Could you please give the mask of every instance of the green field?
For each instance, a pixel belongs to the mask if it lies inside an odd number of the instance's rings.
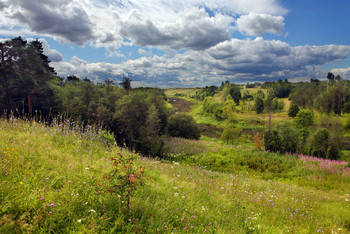
[[[258,152],[238,146],[229,147],[216,142],[177,140],[168,160],[156,160],[138,156],[125,149],[107,145],[103,138],[92,129],[84,132],[69,129],[68,125],[49,127],[34,122],[30,123],[15,119],[9,122],[5,120],[0,121],[1,188],[0,193],[0,233],[27,232],[37,233],[44,232],[74,232],[173,233],[199,233],[203,232],[218,233],[284,233],[288,232],[303,233],[323,232],[328,233],[346,233],[350,228],[350,177],[349,168],[345,168],[344,164],[298,157]],[[110,175],[114,165],[110,157],[121,158],[137,158],[127,164],[146,169],[143,175],[143,185],[135,185],[130,195],[130,206],[127,210],[125,197],[111,187],[112,181],[116,174]]]

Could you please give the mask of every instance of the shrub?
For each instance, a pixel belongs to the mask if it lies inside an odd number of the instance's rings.
[[[296,117],[297,113],[298,115],[299,110],[300,110],[298,105],[294,104],[292,104],[289,109],[288,114],[289,117],[294,117],[292,118]]]
[[[114,134],[110,132],[107,130],[102,130],[100,136],[101,139],[107,146],[111,146],[115,144],[116,143],[115,140]]]
[[[179,137],[191,139],[199,139],[200,137],[200,131],[195,121],[192,116],[189,115],[184,113],[177,113],[169,117],[168,122],[168,134],[171,136],[175,137]]]
[[[295,123],[297,127],[304,128],[310,127],[314,125],[314,115],[312,110],[311,110],[303,109],[305,110],[300,110],[297,114],[294,120]]]
[[[312,151],[312,155],[320,157],[324,157],[323,158],[327,156],[327,154],[329,146],[329,141],[330,135],[329,131],[325,128],[320,128],[322,129],[317,130],[313,136],[312,135],[311,145]]]
[[[270,132],[269,131],[265,132],[264,138],[265,148],[266,151],[280,152],[283,151],[283,140],[281,136],[278,131],[274,130]]]
[[[346,102],[343,107],[343,112],[346,113],[350,113],[350,102]]]
[[[261,114],[263,112],[264,108],[264,102],[262,98],[260,97],[256,97],[255,99],[254,108],[257,114]]]
[[[283,140],[283,150],[286,152],[296,153],[298,149],[298,145],[300,140],[300,136],[298,130],[292,125],[286,122],[285,123],[281,123],[276,126],[277,131],[278,131],[281,136]]]

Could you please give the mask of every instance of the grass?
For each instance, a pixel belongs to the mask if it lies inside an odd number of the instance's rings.
[[[14,120],[10,122],[1,119],[0,124],[0,179],[0,233],[31,232],[29,233],[58,232],[99,233],[103,232],[130,233],[250,233],[284,233],[288,232],[303,233],[323,232],[328,233],[346,233],[350,230],[349,178],[336,175],[330,179],[336,186],[331,187],[315,186],[325,180],[331,171],[323,171],[309,166],[318,162],[300,160],[295,156],[286,156],[259,152],[237,146],[227,147],[216,142],[176,140],[183,143],[188,156],[192,147],[196,154],[181,161],[161,161],[141,157],[125,149],[107,145],[95,129],[86,131],[72,130],[66,125],[46,127],[41,124]],[[145,167],[144,184],[133,192],[130,201],[130,212],[126,212],[125,202],[117,191],[111,194],[109,175],[113,168],[111,157],[118,157],[132,155],[138,158],[134,164]],[[293,179],[278,177],[264,178],[264,172],[249,167],[248,163],[239,166],[239,170],[224,171],[220,163],[240,158],[244,162],[251,162],[263,158],[267,158],[266,162],[280,161],[282,165],[292,165],[295,173],[305,173]],[[200,165],[209,155],[216,160],[218,168]],[[311,174],[320,177],[314,179]],[[299,179],[305,182],[301,186]],[[291,173],[290,169],[286,168],[287,172]]]
[[[199,88],[175,88],[171,89],[166,89],[165,92],[166,96],[169,97],[179,97],[183,98],[187,100],[192,100],[191,96],[196,94],[197,91],[202,90]]]

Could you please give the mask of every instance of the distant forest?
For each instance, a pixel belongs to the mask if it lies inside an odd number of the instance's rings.
[[[200,132],[192,116],[182,113],[178,113],[168,107],[167,98],[162,89],[152,88],[142,88],[132,89],[130,78],[124,77],[121,83],[116,84],[108,78],[102,83],[95,83],[86,78],[82,79],[73,75],[64,78],[58,76],[44,52],[41,42],[37,40],[28,42],[19,37],[0,43],[1,60],[0,65],[0,105],[1,115],[8,118],[15,116],[30,118],[39,118],[49,124],[53,119],[68,120],[82,126],[99,124],[111,134],[119,145],[125,145],[132,149],[147,155],[156,156],[162,155],[163,145],[163,137],[166,135],[196,139],[200,138]],[[309,134],[307,116],[314,110],[323,113],[338,115],[345,113],[350,113],[350,100],[349,81],[343,79],[338,75],[328,73],[325,82],[313,78],[309,82],[291,83],[287,80],[260,84],[247,84],[246,88],[257,87],[268,89],[267,93],[260,91],[253,95],[249,91],[243,90],[243,86],[224,82],[219,87],[213,86],[203,88],[192,97],[203,101],[203,111],[210,113],[222,120],[231,118],[229,113],[239,105],[243,106],[245,101],[254,102],[253,109],[257,113],[279,111],[285,107],[281,98],[289,98],[291,102],[289,117],[297,117],[299,110],[303,109],[304,118],[299,114],[299,128],[305,131],[298,134],[304,144]],[[280,148],[275,142],[279,142],[281,132],[269,130],[265,135],[265,146],[267,150],[278,151],[301,152],[299,141],[297,146]],[[224,102],[217,103],[211,98],[217,90],[223,91]],[[327,155],[327,150],[333,150],[330,146],[326,149],[321,148],[316,153],[323,156]],[[320,137],[327,137],[327,131],[319,132]]]

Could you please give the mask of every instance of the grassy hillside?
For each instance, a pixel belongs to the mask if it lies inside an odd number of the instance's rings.
[[[313,174],[302,178],[308,182],[301,186],[288,179],[262,179],[262,175],[244,167],[230,173],[219,173],[201,165],[192,166],[186,165],[182,162],[160,161],[140,157],[124,149],[113,146],[108,146],[101,136],[92,129],[84,132],[69,129],[67,124],[49,128],[35,122],[31,124],[18,120],[8,121],[0,120],[1,185],[0,194],[0,233],[17,232],[106,232],[167,233],[199,233],[203,232],[220,233],[245,233],[249,232],[268,233],[284,233],[290,231],[297,233],[322,232],[346,233],[350,228],[349,188],[350,182],[343,165],[328,164],[326,171],[315,170]],[[122,169],[112,176],[111,172],[115,165],[115,158],[131,158],[126,164],[145,169],[143,186],[138,186],[131,192],[129,212],[125,200],[117,188],[113,194],[111,184],[114,178],[124,173]],[[334,178],[332,183],[339,183],[339,189],[318,187],[311,184],[325,179],[323,172]],[[293,159],[301,167],[308,168],[323,163],[315,161],[305,165]],[[206,148],[208,155],[221,147],[210,145]],[[203,159],[205,154],[197,152]]]

